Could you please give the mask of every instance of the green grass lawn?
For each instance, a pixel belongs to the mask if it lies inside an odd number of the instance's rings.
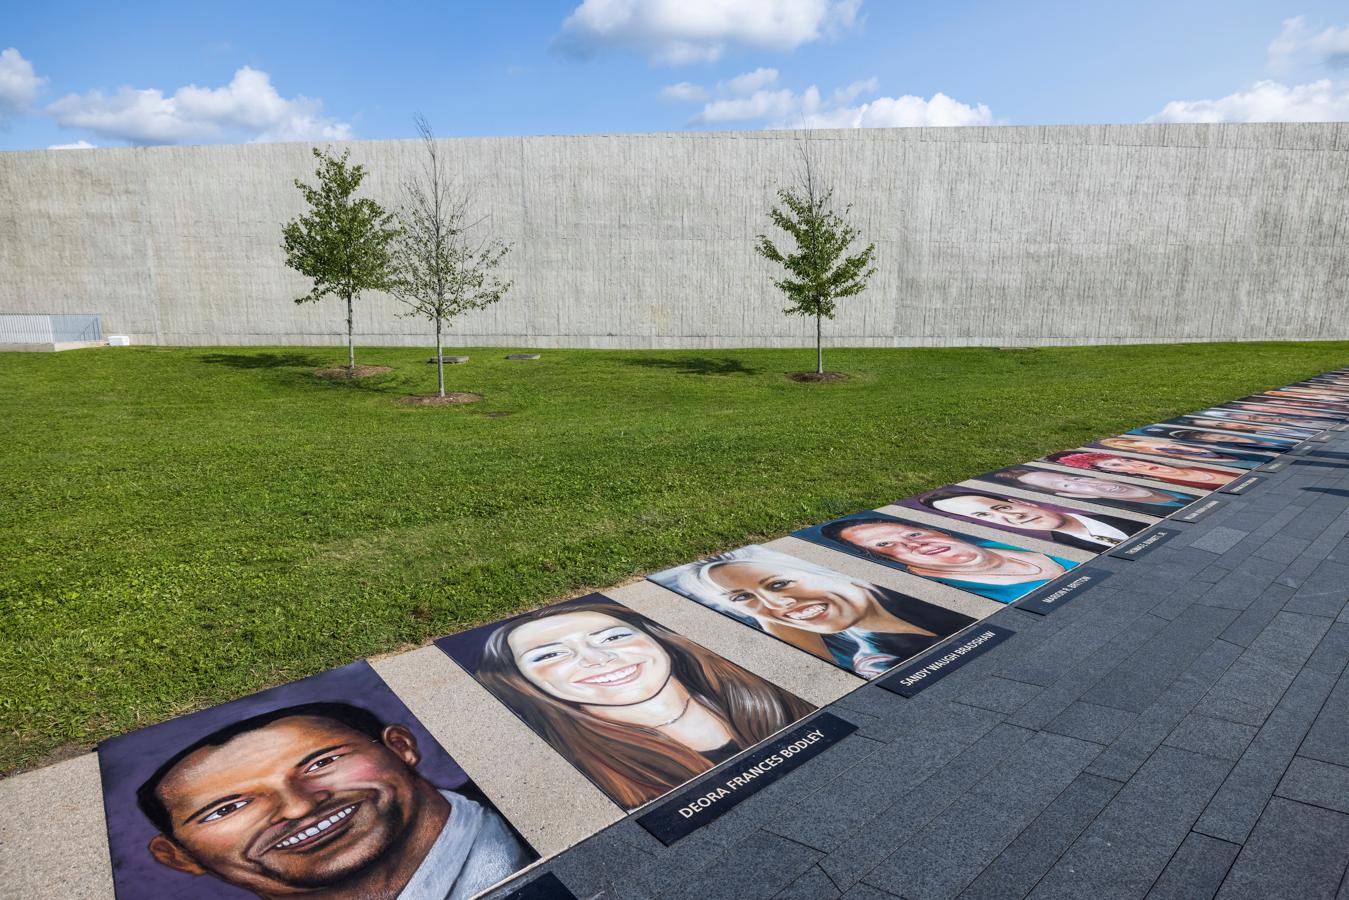
[[[507,362],[504,349],[473,349],[470,365],[447,367],[448,389],[481,392],[485,402],[459,408],[409,408],[395,403],[401,395],[433,391],[435,374],[424,349],[360,349],[358,362],[393,366],[394,373],[356,384],[320,382],[311,370],[345,361],[344,349],[105,349],[57,354],[0,354],[0,772],[26,767],[105,737],[367,656],[414,644],[553,599],[610,585],[702,555],[887,502],[934,486],[1337,367],[1349,361],[1349,344],[1316,343],[1000,350],[833,350],[825,364],[854,376],[843,383],[798,384],[783,373],[813,366],[813,351],[546,351],[538,362]]]

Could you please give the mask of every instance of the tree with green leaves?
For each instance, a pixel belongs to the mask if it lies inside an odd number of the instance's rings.
[[[409,307],[407,315],[424,317],[434,323],[436,350],[438,396],[444,397],[443,330],[457,315],[494,304],[512,287],[512,281],[499,279],[494,272],[509,251],[510,246],[481,232],[485,218],[470,219],[471,193],[449,176],[428,121],[419,115],[415,121],[423,143],[423,167],[404,182],[403,201],[396,214],[400,230],[392,248],[397,275],[390,288],[394,296]]]
[[[365,166],[349,164],[349,149],[339,157],[315,146],[311,151],[319,163],[315,173],[318,182],[313,187],[296,178],[295,183],[308,205],[308,211],[283,226],[283,243],[286,265],[313,280],[313,289],[306,295],[296,299],[296,303],[316,302],[331,294],[345,299],[349,374],[355,375],[353,328],[353,302],[365,290],[389,290],[394,279],[390,245],[398,233],[393,216],[373,199],[354,196],[366,174]]]
[[[841,214],[832,208],[833,190],[821,184],[816,175],[808,147],[802,147],[802,173],[795,187],[778,189],[777,194],[780,205],[769,210],[770,221],[794,240],[795,249],[785,253],[766,235],[758,234],[755,250],[761,256],[784,267],[786,274],[773,282],[788,298],[790,305],[783,312],[789,315],[814,316],[816,321],[817,374],[824,374],[822,355],[822,318],[834,319],[838,300],[861,293],[876,269],[872,266],[876,246],[870,243],[859,253],[848,255],[849,248],[859,232],[845,221],[852,205],[845,206]]]

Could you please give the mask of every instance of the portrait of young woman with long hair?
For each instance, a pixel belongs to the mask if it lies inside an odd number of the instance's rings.
[[[620,806],[628,810],[654,799],[771,736],[814,711],[815,707],[684,637],[618,603],[598,594],[513,618],[490,630],[476,667],[477,679]],[[461,659],[464,634],[437,642],[452,656]]]

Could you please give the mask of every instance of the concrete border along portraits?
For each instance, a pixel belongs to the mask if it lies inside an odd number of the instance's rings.
[[[639,822],[668,844],[707,823],[851,730],[821,708],[870,680],[910,697],[1007,636],[981,621],[1008,604],[1045,616],[1109,576],[1108,568],[1082,565],[1102,554],[1134,559],[1222,503],[1213,492],[1258,490],[1260,477],[1239,462],[1265,461],[1349,419],[1349,374],[1339,371],[944,487],[650,576],[650,580],[562,603],[440,639],[434,647],[347,666],[110,740],[99,747],[110,868],[91,863],[84,876],[126,897],[249,897],[297,884],[331,884],[383,898],[467,897],[516,875],[636,810]],[[53,768],[10,779],[5,791],[54,790]],[[70,895],[35,876],[8,886],[26,896]],[[43,843],[39,831],[19,837],[40,862]],[[530,888],[536,897],[560,895],[540,881]],[[52,829],[79,830],[54,814]]]

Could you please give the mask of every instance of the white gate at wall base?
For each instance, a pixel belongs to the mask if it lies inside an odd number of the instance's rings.
[[[0,344],[49,344],[102,341],[101,321],[99,315],[83,314],[60,314],[44,315],[22,314],[0,314]]]

